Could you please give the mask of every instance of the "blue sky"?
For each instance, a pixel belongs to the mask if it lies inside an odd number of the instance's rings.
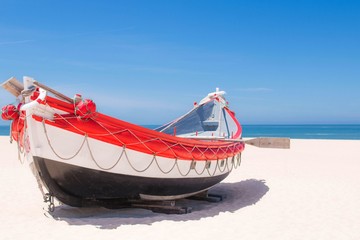
[[[72,97],[76,93],[80,93],[85,97],[93,99],[101,112],[138,124],[161,124],[169,121],[189,110],[193,104],[217,87],[227,92],[227,99],[242,124],[268,123],[272,124],[351,123],[360,123],[360,1],[275,1],[138,1],[34,1],[2,0],[0,4],[0,82],[14,76],[19,79],[27,75]],[[13,96],[2,90],[0,94],[0,106],[14,102]]]

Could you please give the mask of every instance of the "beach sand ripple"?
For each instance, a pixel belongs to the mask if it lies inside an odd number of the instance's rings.
[[[57,205],[54,213],[50,214],[46,211],[47,206],[43,201],[35,180],[26,163],[22,164],[18,161],[16,144],[9,144],[9,137],[0,137],[0,150],[1,154],[0,167],[0,207],[0,239],[68,239],[112,239],[116,238],[127,239],[197,239],[287,239],[337,239],[356,240],[360,239],[360,191],[359,185],[360,180],[360,140],[292,140],[291,150],[267,149],[247,147],[243,155],[241,167],[233,171],[225,181],[210,189],[212,193],[227,195],[223,202],[213,203],[191,200],[178,200],[177,205],[192,207],[193,212],[185,215],[171,215],[155,213],[142,209],[75,208],[64,205]]]

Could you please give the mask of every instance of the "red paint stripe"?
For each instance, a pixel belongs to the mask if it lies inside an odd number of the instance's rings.
[[[242,132],[242,128],[240,124],[237,119],[236,120],[235,114],[234,112],[227,108],[225,108],[225,109],[236,124],[238,130],[237,131],[231,138],[233,139],[237,139],[241,137]]]
[[[45,120],[46,124],[63,129],[64,130],[83,135],[87,134],[91,138],[95,139],[115,145],[128,148],[133,150],[145,153],[164,157],[191,160],[213,160],[222,159],[233,156],[243,151],[244,147],[244,143],[237,142],[207,141],[189,139],[173,136],[136,125],[99,113],[98,112],[94,119],[86,120],[78,120],[74,114],[74,106],[54,98],[47,96],[46,103],[53,107],[69,113],[68,115],[55,115],[54,121],[49,121]],[[234,136],[235,139],[241,135],[241,127],[234,115],[230,110],[226,109],[231,117],[237,123],[238,130]],[[43,121],[42,117],[36,116],[32,117],[38,121]]]

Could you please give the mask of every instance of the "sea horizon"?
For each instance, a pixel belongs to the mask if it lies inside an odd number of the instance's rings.
[[[246,138],[259,137],[287,137],[293,139],[322,139],[355,140],[360,140],[360,124],[242,124],[242,130],[243,132],[242,137]],[[10,126],[8,125],[0,125],[0,136],[9,136]],[[141,126],[151,129],[154,129],[162,125],[154,124],[142,124]]]

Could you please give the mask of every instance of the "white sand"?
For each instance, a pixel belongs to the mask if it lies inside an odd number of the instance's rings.
[[[157,214],[146,210],[136,209],[107,210],[102,208],[88,209],[73,208],[66,206],[58,206],[51,217],[45,210],[47,206],[43,201],[35,180],[26,164],[21,165],[17,159],[16,143],[10,145],[7,137],[0,137],[1,158],[0,163],[0,204],[1,208],[0,221],[0,239],[146,239],[198,239],[308,239],[347,239],[360,239],[360,141],[316,140],[292,140],[292,150],[261,149],[249,146],[245,150],[241,167],[233,172],[225,181],[214,188],[213,192],[228,194],[226,199],[220,203],[210,203],[185,200],[180,203],[193,205],[193,212],[185,215],[175,215]]]

